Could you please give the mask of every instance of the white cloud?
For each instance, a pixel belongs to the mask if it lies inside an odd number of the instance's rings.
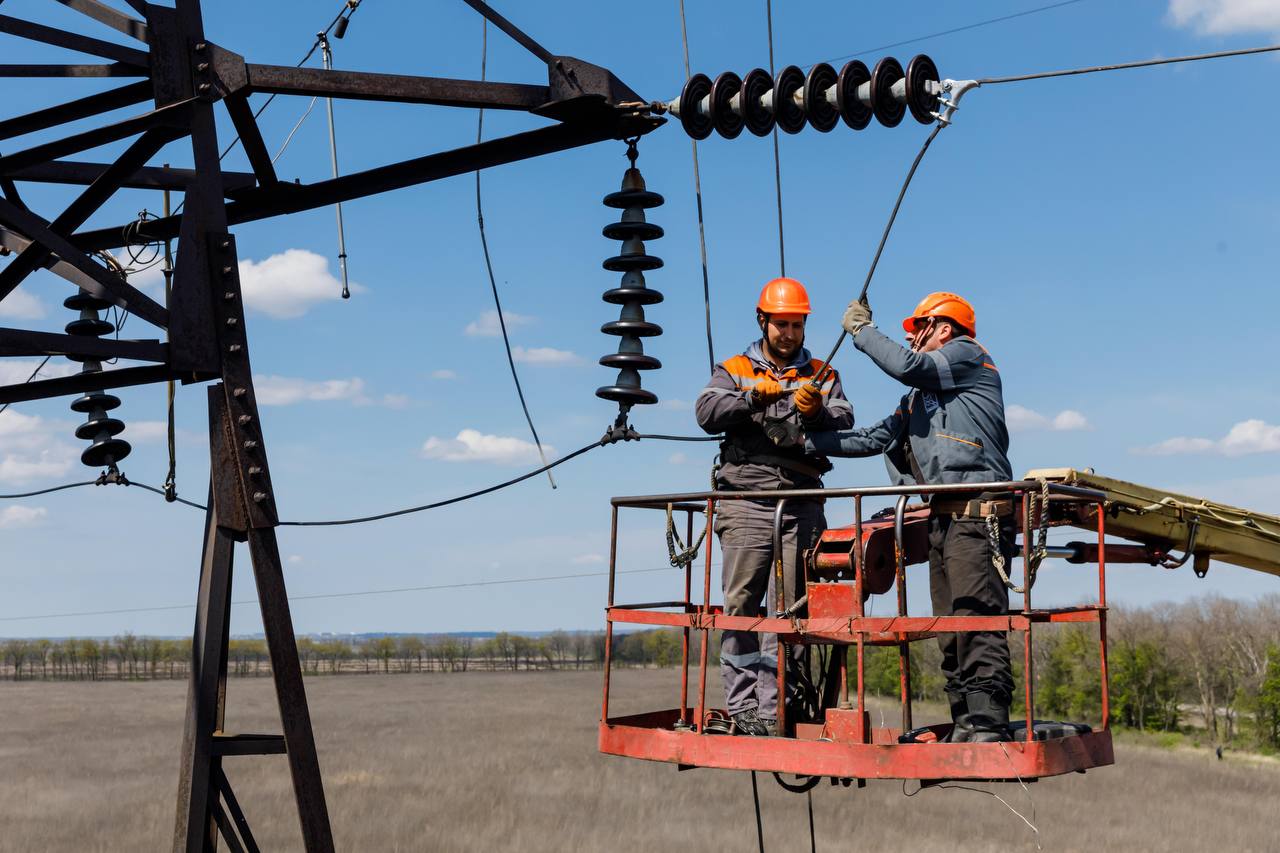
[[[519,438],[484,434],[474,429],[462,429],[454,439],[427,438],[420,452],[425,458],[453,462],[492,462],[502,464],[519,464],[539,461],[537,445]],[[554,458],[555,452],[551,446],[544,444],[543,448],[547,458]]]
[[[1006,407],[1006,422],[1011,431],[1016,432],[1038,430],[1063,431],[1079,431],[1093,429],[1086,417],[1078,411],[1065,409],[1050,417],[1017,404],[1012,404]]]
[[[674,465],[682,465],[688,462],[688,456],[682,452],[674,452],[668,458],[668,463]]]
[[[44,365],[33,378],[32,374],[40,365],[40,361],[34,360],[24,360],[0,359],[0,385],[17,384],[25,383],[30,378],[34,381],[71,375],[80,372],[81,368],[79,364],[69,362],[59,358]]]
[[[1249,419],[1233,425],[1225,437],[1217,440],[1200,437],[1174,437],[1149,446],[1137,448],[1133,451],[1146,455],[1178,455],[1192,453],[1214,453],[1227,456],[1237,456],[1280,451],[1280,426],[1270,425],[1259,419]]]
[[[410,399],[407,395],[390,393],[384,395],[379,399],[382,406],[393,409],[402,409],[407,407],[410,403]]]
[[[580,364],[582,360],[578,355],[570,351],[562,350],[546,347],[535,347],[527,348],[520,346],[515,346],[511,349],[514,362],[540,366],[564,366]]]
[[[329,270],[328,259],[316,253],[302,249],[290,249],[261,261],[241,260],[238,266],[246,307],[280,319],[300,317],[318,303],[340,300],[341,284]],[[353,283],[350,287],[353,293],[364,292],[365,288]]]
[[[27,320],[43,318],[46,314],[46,309],[43,303],[35,296],[22,290],[15,290],[0,301],[0,317]]]
[[[659,402],[658,407],[665,410],[680,412],[691,411],[694,405],[689,401],[680,399],[667,399]]]
[[[497,337],[501,335],[501,327],[497,310],[490,310],[482,313],[479,318],[469,323],[464,330],[466,335],[476,337]],[[518,314],[505,310],[502,315],[508,332],[519,326],[528,325],[534,322],[536,318]]]
[[[45,507],[30,507],[22,505],[13,505],[0,510],[0,529],[10,529],[33,526],[42,520],[48,515]]]
[[[586,565],[601,564],[605,562],[604,556],[596,553],[585,553],[572,558],[571,563],[578,565]]]
[[[28,415],[9,409],[0,414],[0,482],[22,483],[37,479],[61,477],[70,471],[78,456],[78,449],[63,440],[63,436],[71,436],[72,428],[68,425],[46,421],[41,417]]]
[[[441,380],[453,380],[458,378],[458,374],[454,371],[449,369],[438,369],[432,371],[430,375],[432,379]]]
[[[291,405],[306,401],[349,401],[363,404],[368,401],[363,380],[359,378],[320,380],[310,380],[272,375],[255,375],[254,384],[258,404],[268,406]]]
[[[292,565],[296,565],[300,564],[305,560],[302,556],[297,554],[293,554],[288,556],[287,560],[288,564]]]
[[[1171,20],[1175,26],[1192,28],[1202,35],[1225,35],[1252,32],[1280,33],[1280,5],[1273,0],[1170,0],[1168,12]]]

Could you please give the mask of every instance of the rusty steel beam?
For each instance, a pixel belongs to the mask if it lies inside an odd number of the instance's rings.
[[[174,378],[166,365],[148,365],[107,371],[82,373],[64,377],[5,386],[0,386],[0,404],[15,403],[61,396],[162,382]]]
[[[147,69],[126,63],[113,63],[111,64],[0,64],[0,78],[41,78],[64,77],[94,78],[117,77],[147,77],[148,73]]]
[[[0,121],[0,139],[7,139],[146,101],[152,98],[152,87],[150,81],[139,81],[114,89],[9,119]]]
[[[0,158],[0,172],[9,173],[23,168],[48,162],[66,155],[90,149],[159,127],[184,128],[190,102],[184,101],[164,107],[108,125],[35,146]]]
[[[86,185],[95,182],[103,172],[110,168],[110,164],[79,161],[56,160],[19,169],[3,174],[7,178],[26,182]],[[122,181],[121,188],[168,190],[184,192],[197,176],[196,170],[170,167],[141,167]],[[247,172],[222,171],[223,193],[229,196],[257,185],[255,174]]]
[[[0,14],[0,32],[51,45],[112,60],[145,69],[149,67],[149,57],[146,52],[97,39],[88,37]]]
[[[530,111],[546,104],[550,99],[548,86],[334,70],[284,66],[247,64],[248,84],[253,92],[294,95],[315,95],[327,97],[447,106]]]
[[[121,358],[125,359],[163,363],[168,360],[168,345],[155,340],[123,340],[70,335],[8,328],[0,328],[0,356],[17,357],[52,355],[77,355],[103,360]]]
[[[96,0],[58,0],[56,1],[132,38],[145,43],[150,41],[148,30],[145,23],[130,17]]]
[[[279,182],[270,156],[244,92],[237,92],[223,100],[257,180],[259,185],[268,186]]]
[[[92,260],[60,235],[50,229],[44,220],[6,200],[0,200],[0,223],[22,234],[57,255],[65,262],[93,280],[95,287],[86,289],[103,298],[108,298],[119,307],[127,309],[140,318],[160,327],[168,327],[168,311],[115,274]]]

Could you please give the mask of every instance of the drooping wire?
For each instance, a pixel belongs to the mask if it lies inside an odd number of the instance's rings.
[[[930,39],[949,35],[1044,12],[1083,2],[1083,0],[1062,0],[1058,2],[968,24],[945,30],[863,50],[826,60],[830,64],[834,64],[868,54],[903,46]]]
[[[981,85],[990,85],[1052,78],[1145,67],[1256,54],[1280,51],[1280,44],[1166,58],[1158,58],[1122,63],[1000,77],[979,78],[977,82]]]
[[[511,375],[523,413],[552,488],[557,488],[556,484],[546,460],[545,452],[528,408],[514,359],[488,247],[483,215],[481,181],[481,171],[476,169],[475,176],[477,221],[484,259],[502,337]],[[482,17],[482,36],[481,81],[486,80],[487,66],[487,18]],[[482,142],[484,109],[477,110],[477,146]]]
[[[920,163],[932,142],[946,125],[938,121],[928,136],[915,158],[901,187],[890,215],[882,234],[859,296],[859,301],[865,300],[874,274],[908,188]],[[842,330],[835,344],[820,368],[814,375],[813,384],[820,384],[834,357],[848,335],[847,330]]]
[[[704,298],[705,323],[709,364],[709,370],[714,373],[715,365],[715,355],[712,334],[708,262],[705,233],[703,200],[700,179],[700,172],[697,139],[691,138],[694,183]],[[685,76],[687,80],[691,76],[684,0],[679,0],[679,7]]]
[[[96,481],[83,481],[64,484],[23,493],[7,494],[0,494],[0,499],[21,499],[39,496],[70,489],[88,486],[96,485]]]
[[[513,578],[385,589],[364,590],[335,593],[323,593],[287,596],[290,602],[310,600],[348,598],[413,592],[537,583],[608,576],[606,571],[525,578]],[[0,617],[0,622],[31,621],[58,618],[129,614],[194,609],[196,604],[178,604],[104,610]],[[614,572],[619,575],[673,571],[670,566],[652,568],[621,570]],[[232,600],[231,605],[257,605],[258,600]]]
[[[34,379],[49,361],[53,356],[45,356],[41,362],[32,372],[22,384],[27,384],[34,380]],[[6,403],[0,406],[0,413],[3,413],[9,407],[10,403]]]
[[[166,440],[168,456],[168,468],[163,487],[163,494],[166,500],[171,502],[177,500],[176,481],[175,380],[171,377],[166,384],[167,388],[166,403]],[[165,240],[163,254],[163,272],[165,288],[165,308],[169,309],[171,299],[174,270],[172,247],[172,240]],[[166,217],[170,215],[171,194],[169,190],[165,189],[163,195],[164,212]]]
[[[785,250],[782,196],[780,172],[779,132],[775,121],[772,131],[778,230],[780,276],[786,277],[785,263]],[[771,79],[775,77],[774,58],[774,43],[772,25],[772,0],[766,0],[766,14],[768,41],[769,63],[769,71]]]
[[[751,774],[752,792],[755,811],[755,818],[759,853],[764,853],[765,849],[764,842],[762,820],[756,771],[752,770]]]

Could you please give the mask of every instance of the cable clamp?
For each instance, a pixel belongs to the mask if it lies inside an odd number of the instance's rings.
[[[100,486],[105,485],[122,485],[127,486],[131,483],[113,462],[107,469],[101,472],[98,478],[94,481],[94,485]]]
[[[627,421],[627,416],[630,408],[629,404],[622,410],[613,423],[605,432],[599,442],[600,447],[622,441],[638,441],[642,437]]]
[[[948,79],[938,84],[939,90],[939,104],[941,108],[939,111],[930,113],[943,127],[950,126],[954,114],[960,107],[960,102],[963,96],[972,89],[980,87],[981,83],[976,80],[964,80],[960,81]]]

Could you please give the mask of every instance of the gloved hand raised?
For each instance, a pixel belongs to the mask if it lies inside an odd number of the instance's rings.
[[[821,412],[823,404],[822,397],[820,390],[811,384],[804,384],[796,391],[793,398],[795,406],[802,416],[808,418],[814,418]]]
[[[764,377],[751,390],[751,399],[754,405],[762,408],[771,404],[786,395],[779,382],[769,377]]]
[[[872,313],[867,302],[856,300],[849,304],[843,316],[842,326],[851,336],[855,336],[864,327],[872,325]]]

